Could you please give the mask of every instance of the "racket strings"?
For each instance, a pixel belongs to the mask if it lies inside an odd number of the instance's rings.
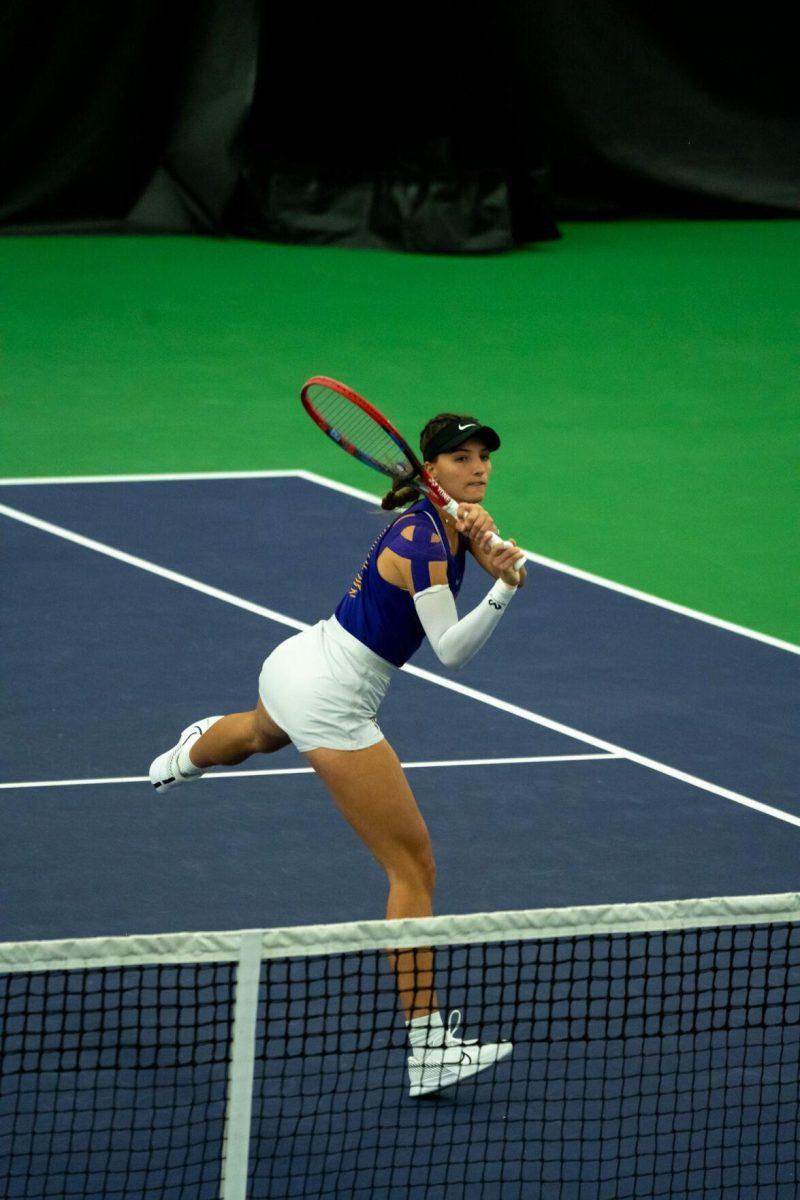
[[[385,429],[370,415],[347,398],[333,389],[316,383],[309,390],[309,398],[315,409],[328,427],[329,436],[338,441],[343,440],[350,443],[359,456],[386,473],[396,477],[411,473],[413,467],[403,450]]]

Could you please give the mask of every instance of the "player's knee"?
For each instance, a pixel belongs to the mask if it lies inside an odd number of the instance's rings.
[[[400,878],[406,884],[411,886],[416,890],[421,890],[432,897],[436,883],[436,866],[431,847],[427,844],[419,846],[412,852],[405,856],[394,872],[389,872]]]
[[[272,729],[264,719],[257,708],[250,714],[251,718],[249,735],[250,749],[251,753],[270,753],[276,749],[278,740],[275,735],[276,731]]]
[[[275,747],[273,738],[263,730],[256,728],[251,735],[250,748],[252,753],[270,753]]]
[[[250,737],[251,753],[271,753],[289,744],[289,738],[272,720],[260,704],[250,713],[251,722]]]
[[[432,896],[435,890],[436,882],[436,864],[431,852],[423,863],[423,881],[428,894]]]
[[[418,843],[415,849],[415,860],[421,882],[428,894],[433,895],[436,883],[436,864],[431,843],[427,836]]]

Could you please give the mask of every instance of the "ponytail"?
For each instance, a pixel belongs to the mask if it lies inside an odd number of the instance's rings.
[[[381,500],[381,509],[386,510],[391,510],[406,506],[417,501],[420,497],[419,489],[414,484],[402,479],[394,480],[392,487]]]

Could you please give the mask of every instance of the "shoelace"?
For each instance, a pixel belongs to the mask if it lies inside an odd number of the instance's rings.
[[[464,1039],[456,1035],[461,1024],[462,1014],[460,1010],[451,1010],[448,1016],[448,1022],[444,1040],[444,1046],[463,1045],[473,1045],[477,1044],[478,1039]]]

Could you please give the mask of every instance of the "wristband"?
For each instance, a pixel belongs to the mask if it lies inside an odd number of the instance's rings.
[[[518,589],[516,586],[508,584],[501,579],[495,581],[486,598],[493,607],[505,608]]]

